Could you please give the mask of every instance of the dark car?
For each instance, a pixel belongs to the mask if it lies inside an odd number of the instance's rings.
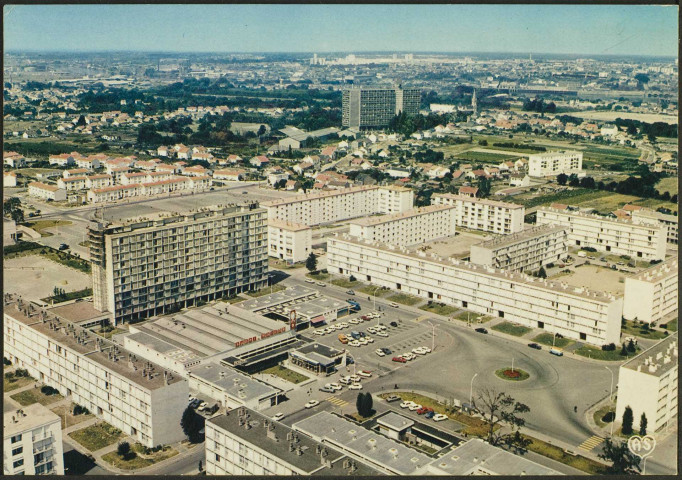
[[[394,357],[393,356],[392,361],[401,363],[405,363],[408,361],[404,358],[399,356],[398,357]]]
[[[190,407],[194,409],[198,407],[202,402],[202,400],[198,399],[196,399],[189,404]]]
[[[355,295],[355,292],[352,290],[348,290],[347,289],[346,294],[351,295]]]
[[[435,412],[431,410],[426,413],[425,413],[424,417],[427,419],[432,419],[435,414]]]
[[[480,327],[481,328],[476,328],[475,331],[479,333],[486,334],[488,333],[487,329]]]
[[[381,350],[387,355],[393,354],[392,353],[392,352],[389,348],[385,347],[382,347]]]
[[[529,347],[534,349],[541,350],[542,348],[541,346],[536,343],[532,343],[528,344]]]
[[[390,326],[395,327],[399,326],[398,325],[397,322],[393,321],[391,321],[390,324]]]
[[[57,248],[61,251],[70,249],[68,244],[63,243]]]

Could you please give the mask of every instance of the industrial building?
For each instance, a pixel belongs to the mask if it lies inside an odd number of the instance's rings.
[[[3,415],[3,475],[64,475],[64,466],[61,421],[59,417],[38,402],[15,411],[5,411]]]
[[[379,128],[388,126],[392,119],[401,113],[412,115],[418,114],[421,101],[421,91],[417,88],[403,88],[400,84],[393,87],[355,87],[344,89],[342,93],[342,126],[352,128]]]
[[[618,380],[618,392],[616,410],[616,419],[622,418],[625,409],[628,405],[633,411],[633,425],[636,430],[643,412],[647,417],[649,433],[657,432],[666,427],[676,428],[676,419],[678,407],[678,377],[679,373],[678,340],[678,335],[676,332],[620,366]]]
[[[614,219],[594,214],[583,213],[566,208],[540,207],[537,212],[537,224],[552,224],[567,227],[568,240],[570,245],[594,248],[599,251],[619,255],[627,255],[634,259],[655,260],[665,259],[667,236],[667,230],[665,226],[644,225],[636,224],[629,220]]]
[[[623,317],[627,320],[637,320],[649,323],[658,323],[678,310],[678,257],[674,256],[659,264],[653,266],[636,274],[625,278]]]
[[[205,208],[186,214],[158,214],[153,217],[133,219],[118,223],[91,223],[89,227],[90,253],[92,268],[94,305],[97,310],[110,312],[114,322],[133,321],[191,306],[200,301],[206,302],[247,291],[259,289],[267,284],[267,213],[255,203],[249,205]]]
[[[520,232],[524,227],[525,208],[521,205],[454,194],[433,194],[431,201],[431,205],[448,205],[456,207],[456,226],[460,227],[500,234],[509,234]]]
[[[406,246],[423,243],[436,239],[455,235],[456,223],[456,207],[444,205],[433,205],[425,207],[418,208],[395,214],[388,215],[365,217],[350,222],[350,235],[372,241],[377,241],[398,246]]]
[[[501,317],[528,327],[545,329],[551,333],[560,333],[566,337],[596,345],[619,341],[623,299],[606,292],[591,291],[583,287],[571,287],[564,282],[539,279],[522,274],[467,263],[451,258],[443,258],[433,254],[358,240],[347,235],[328,238],[328,271],[346,276],[353,275],[361,281],[471,310],[481,314]]]
[[[305,261],[312,251],[312,230],[309,226],[270,218],[268,221],[268,256],[287,261],[293,263]]]
[[[489,266],[499,269],[518,272],[538,270],[541,266],[557,261],[566,256],[568,243],[565,226],[539,225],[537,226],[528,226],[520,232],[509,235],[499,236],[485,242],[471,246],[470,255],[470,262],[478,265]]]
[[[578,151],[566,151],[562,152],[550,152],[534,154],[529,155],[528,168],[528,173],[530,177],[537,177],[556,176],[563,173],[567,175],[574,174],[578,174],[582,172],[583,153]]]
[[[36,306],[9,294],[5,294],[4,323],[3,327],[4,355],[18,367],[27,369],[30,375],[45,384],[54,388],[77,404],[85,407],[99,418],[114,426],[144,445],[149,447],[177,442],[185,438],[179,423],[186,406],[189,391],[188,381],[158,365],[141,358],[119,346],[72,323],[60,319]]]

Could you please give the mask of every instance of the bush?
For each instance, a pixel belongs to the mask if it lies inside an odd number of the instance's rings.
[[[16,369],[14,373],[14,376],[19,377],[29,377],[29,372],[25,369]]]
[[[76,404],[73,409],[73,414],[74,416],[81,415],[81,414],[86,415],[90,413],[88,409],[87,408],[80,405]]]
[[[609,411],[603,416],[601,420],[605,423],[610,423],[614,421],[615,419],[615,412],[613,411]]]
[[[128,442],[124,441],[119,443],[117,449],[117,453],[120,457],[125,458],[130,454],[131,450],[130,444]]]
[[[40,391],[45,395],[49,396],[54,395],[58,393],[58,390],[50,386],[45,385],[41,387]]]
[[[597,249],[593,247],[589,247],[585,246],[586,247],[582,247],[582,250],[589,252],[597,252]]]
[[[616,347],[614,343],[611,343],[607,345],[604,345],[600,348],[604,351],[615,351]]]
[[[8,365],[6,366],[12,365],[12,362],[8,359],[5,357],[3,357],[3,365]]]

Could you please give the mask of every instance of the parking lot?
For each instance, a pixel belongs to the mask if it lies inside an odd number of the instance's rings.
[[[57,263],[38,255],[30,255],[4,260],[3,292],[16,293],[27,299],[38,300],[52,295],[54,287],[62,288],[67,292],[75,291],[90,287],[92,284],[90,275],[84,273]]]

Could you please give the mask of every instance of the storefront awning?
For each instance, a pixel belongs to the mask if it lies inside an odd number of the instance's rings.
[[[325,317],[324,315],[320,315],[320,316],[315,317],[310,320],[312,324],[317,324],[325,321]]]

